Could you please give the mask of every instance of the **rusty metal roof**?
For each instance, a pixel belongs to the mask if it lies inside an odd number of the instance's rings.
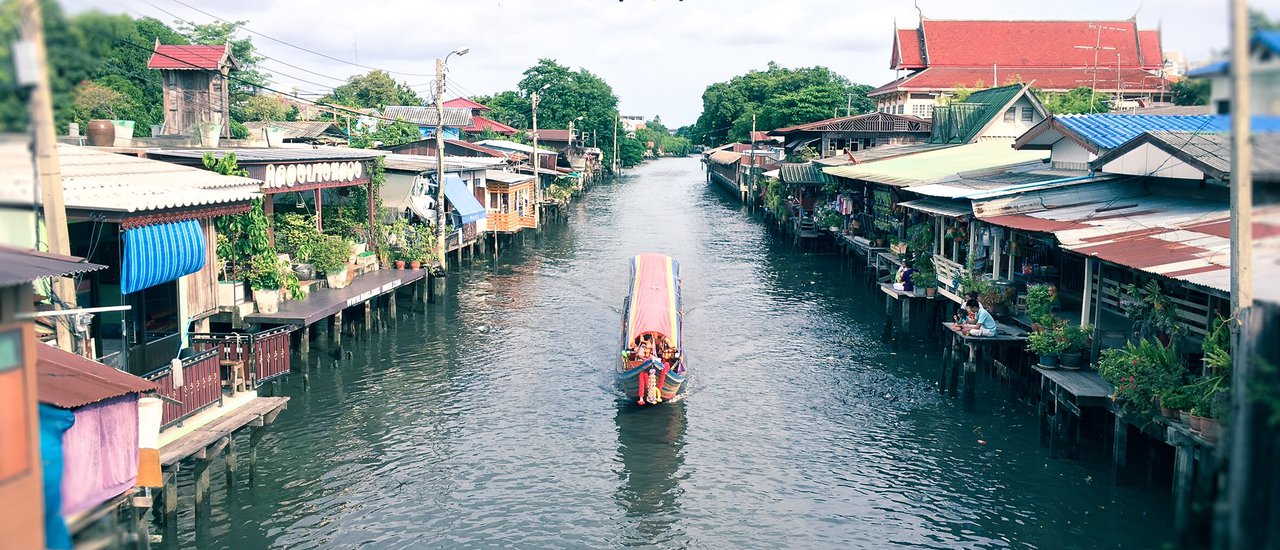
[[[41,343],[37,348],[37,380],[39,401],[61,408],[71,409],[132,393],[139,393],[159,388],[155,383],[66,351]]]
[[[106,266],[86,262],[81,258],[12,247],[0,244],[0,287],[14,286],[47,277],[58,277],[105,269]]]
[[[739,153],[724,150],[722,151],[716,151],[710,154],[708,158],[712,162],[724,165],[732,164],[742,160],[742,155]]]

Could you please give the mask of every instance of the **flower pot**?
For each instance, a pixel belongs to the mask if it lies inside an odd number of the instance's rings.
[[[921,297],[925,295],[925,290],[923,287],[915,286],[912,291],[915,296],[917,296]]]
[[[285,130],[281,127],[268,127],[263,129],[263,131],[268,147],[275,148],[281,147],[284,143],[285,135]]]
[[[937,288],[935,287],[929,287],[925,288],[925,295],[928,297],[935,297],[937,292]]]
[[[346,287],[348,283],[348,273],[346,267],[344,267],[326,273],[326,282],[330,288],[337,289]]]
[[[297,277],[302,280],[314,280],[316,277],[316,270],[313,264],[305,263],[300,263],[292,267]]]
[[[159,124],[152,124],[151,127],[151,137],[161,136],[163,131],[163,125]]]
[[[1080,368],[1083,361],[1083,356],[1079,351],[1061,354],[1061,365],[1063,369],[1070,370],[1075,370]]]
[[[244,283],[240,281],[219,281],[217,289],[217,305],[221,307],[232,307],[237,306],[245,301]]]
[[[1178,419],[1178,411],[1164,406],[1162,402],[1159,407],[1161,416],[1167,419]]]
[[[114,146],[119,147],[127,147],[132,145],[132,141],[135,121],[129,120],[111,120],[115,130],[114,139]]]
[[[405,263],[407,263],[403,260],[396,260],[395,263],[395,268],[398,269],[404,269],[405,267]]]
[[[1039,365],[1046,368],[1056,368],[1059,364],[1059,355],[1055,354],[1043,354],[1039,356]]]
[[[254,299],[258,312],[264,314],[277,313],[280,300],[280,291],[278,290],[253,290]]]
[[[1215,442],[1217,441],[1220,434],[1220,426],[1217,418],[1203,417],[1201,421],[1201,435],[1207,440]]]
[[[1191,413],[1190,418],[1190,427],[1192,431],[1197,432],[1201,432],[1203,428],[1204,417],[1199,416]]]
[[[89,121],[86,131],[89,145],[101,147],[113,146],[115,137],[115,125],[109,120],[98,119]]]
[[[414,260],[410,262],[410,268],[414,270],[417,270],[421,268],[421,262],[418,260]]]
[[[199,126],[199,136],[202,147],[214,148],[218,146],[220,140],[222,127],[221,124],[204,123]]]
[[[1190,425],[1190,416],[1188,411],[1183,410],[1179,410],[1177,414],[1178,414],[1178,421],[1185,425]]]

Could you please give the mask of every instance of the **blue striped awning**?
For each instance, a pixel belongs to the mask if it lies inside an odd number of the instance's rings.
[[[455,174],[445,174],[445,195],[459,216],[463,224],[486,218],[487,214],[485,207],[469,192],[463,180]]]
[[[188,220],[179,222],[150,225],[126,230],[124,234],[124,248],[121,277],[121,294],[129,294],[198,271],[204,267],[207,243],[198,221]]]

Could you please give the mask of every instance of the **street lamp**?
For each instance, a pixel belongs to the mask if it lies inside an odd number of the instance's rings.
[[[442,97],[444,92],[444,76],[445,64],[452,55],[464,56],[469,52],[469,48],[464,47],[453,51],[446,55],[444,59],[436,58],[436,85],[435,104],[437,119],[435,134],[436,142],[437,170],[436,233],[437,237],[436,250],[442,270],[446,267],[446,262],[444,203],[444,193],[445,179],[443,158],[444,154],[443,117]]]

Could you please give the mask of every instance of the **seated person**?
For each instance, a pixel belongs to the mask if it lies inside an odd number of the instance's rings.
[[[975,320],[973,323],[967,323],[961,326],[963,333],[971,336],[990,337],[995,336],[997,327],[995,320],[988,311],[980,307],[977,300],[970,299],[966,304],[966,308]]]
[[[897,271],[894,277],[893,288],[899,291],[914,292],[914,285],[912,279],[912,275],[915,271],[905,262]]]

